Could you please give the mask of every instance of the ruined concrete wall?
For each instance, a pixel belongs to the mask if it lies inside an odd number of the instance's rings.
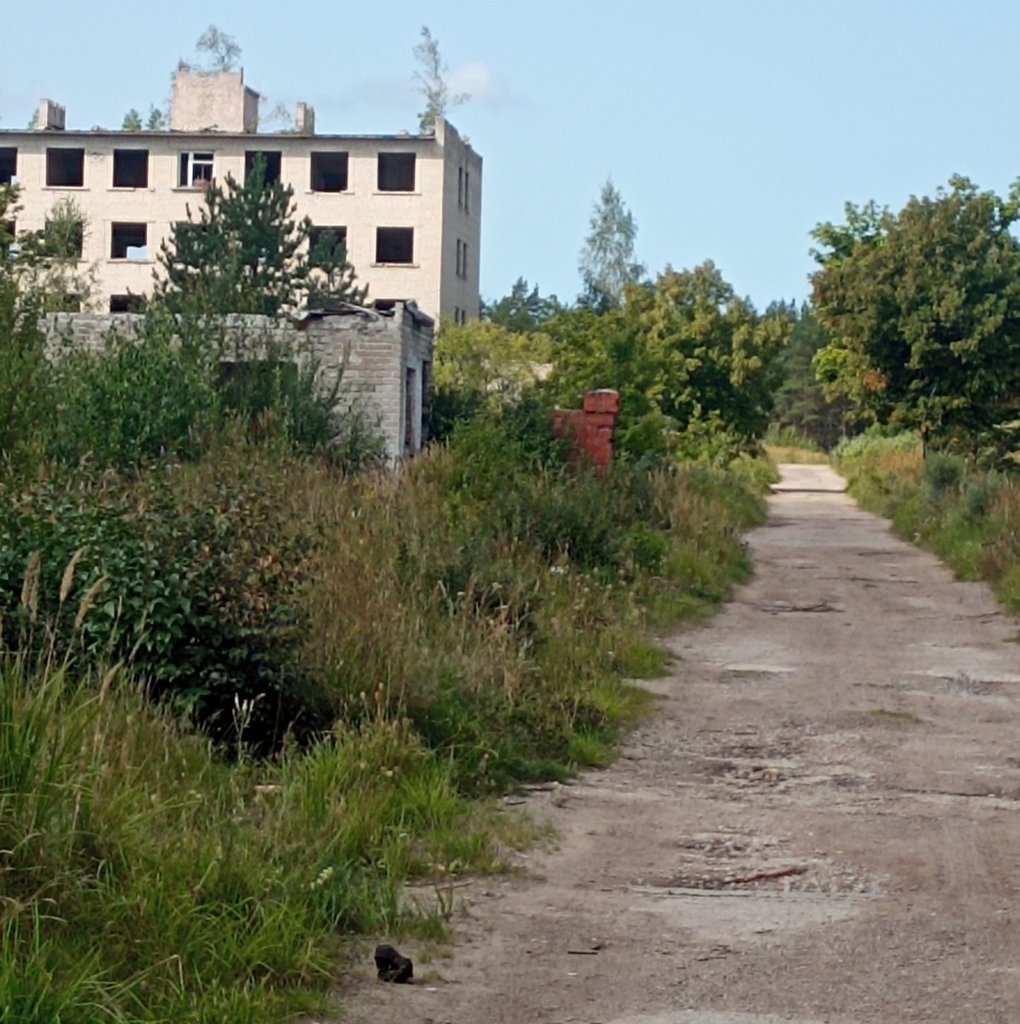
[[[289,353],[297,364],[314,361],[320,386],[327,391],[340,381],[340,404],[362,413],[384,438],[387,453],[392,461],[419,450],[428,438],[424,420],[428,410],[433,346],[433,323],[410,307],[399,303],[391,316],[365,309],[338,314],[312,315],[300,320],[254,316],[228,316],[211,327],[221,344],[221,359],[226,362],[263,359],[269,351]],[[130,340],[136,337],[145,318],[129,314],[50,314],[43,322],[52,359],[70,350],[102,351],[112,334]]]

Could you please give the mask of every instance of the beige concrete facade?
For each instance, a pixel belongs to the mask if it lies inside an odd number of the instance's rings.
[[[171,225],[201,205],[206,180],[244,179],[246,165],[256,153],[266,153],[283,181],[293,186],[297,217],[307,216],[316,227],[345,229],[348,255],[361,285],[369,286],[368,304],[412,299],[426,315],[467,321],[478,316],[482,160],[452,126],[440,118],[433,135],[313,135],[314,113],[306,104],[299,105],[297,132],[251,133],[254,93],[243,84],[243,72],[214,75],[177,72],[170,131],[63,130],[63,109],[45,100],[39,130],[0,131],[0,183],[15,181],[21,187],[17,232],[42,229],[55,202],[71,198],[86,218],[81,265],[95,267],[98,286],[94,310],[121,309],[127,296],[150,293],[160,244],[169,237]]]

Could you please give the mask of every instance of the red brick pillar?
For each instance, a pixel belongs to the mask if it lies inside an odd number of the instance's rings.
[[[600,468],[604,469],[613,462],[615,428],[620,406],[619,393],[608,388],[585,393],[582,410],[557,410],[554,414],[553,427],[556,434],[570,436],[578,453],[587,456]]]

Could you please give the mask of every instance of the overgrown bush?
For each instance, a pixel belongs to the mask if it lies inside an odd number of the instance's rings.
[[[139,481],[81,476],[62,482],[46,481],[20,491],[0,492],[0,599],[7,642],[27,652],[54,651],[58,657],[73,655],[90,663],[128,661],[154,697],[171,702],[216,737],[233,742],[242,716],[246,741],[265,749],[276,745],[290,728],[306,733],[328,721],[322,696],[300,670],[297,656],[302,618],[295,601],[310,537],[289,520],[283,493],[287,485],[286,464],[276,464],[272,473],[259,473],[267,464],[252,452],[243,460],[225,457],[195,470],[172,466],[152,471]]]

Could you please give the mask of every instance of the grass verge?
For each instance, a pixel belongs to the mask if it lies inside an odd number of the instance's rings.
[[[1015,473],[979,469],[958,456],[932,452],[924,459],[920,439],[909,433],[886,438],[864,435],[837,449],[836,466],[849,481],[851,494],[866,508],[890,519],[900,535],[937,553],[963,580],[987,579],[1005,608],[1020,612],[1020,482]]]

